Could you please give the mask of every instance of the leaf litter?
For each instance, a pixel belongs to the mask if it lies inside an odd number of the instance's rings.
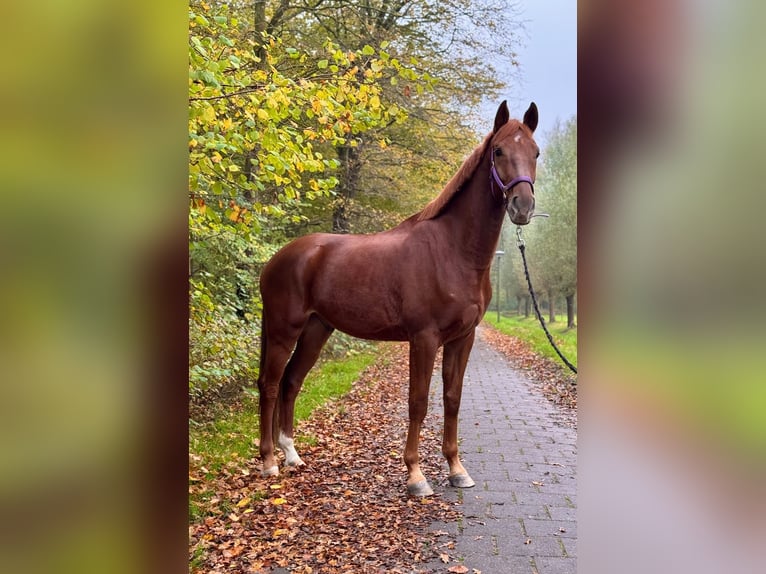
[[[300,453],[307,465],[275,477],[261,478],[255,440],[251,459],[236,458],[211,481],[199,479],[199,470],[206,474],[210,471],[195,465],[195,458],[190,456],[190,492],[215,492],[207,498],[204,517],[190,525],[191,573],[220,572],[265,574],[279,568],[295,573],[372,573],[413,574],[438,571],[467,572],[467,568],[448,553],[456,547],[454,537],[446,531],[428,529],[434,523],[453,523],[460,518],[459,507],[437,495],[422,500],[406,496],[406,469],[401,457],[407,430],[408,352],[404,343],[379,344],[380,359],[365,370],[347,395],[319,409],[295,430]],[[569,425],[576,426],[577,379],[556,362],[533,352],[527,343],[502,333],[485,323],[481,333],[485,340],[536,385],[549,400],[561,408]],[[441,413],[431,406],[423,426],[420,445],[421,467],[432,483],[443,480],[446,469],[440,454]]]
[[[261,478],[255,441],[251,457],[236,458],[212,479],[191,482],[190,492],[214,492],[205,502],[204,515],[190,525],[190,572],[266,573],[278,568],[297,573],[328,573],[333,572],[410,574],[433,571],[433,565],[450,560],[448,550],[454,548],[454,540],[446,531],[428,529],[433,523],[453,523],[461,516],[455,504],[437,495],[421,500],[406,495],[406,469],[401,456],[407,431],[408,351],[405,344],[379,344],[380,359],[365,370],[347,395],[315,411],[309,419],[300,423],[295,434],[300,453],[306,465],[275,477]],[[440,453],[442,416],[432,405],[422,428],[420,449],[421,467],[433,484],[446,479],[446,466]],[[192,476],[199,471],[191,458]]]

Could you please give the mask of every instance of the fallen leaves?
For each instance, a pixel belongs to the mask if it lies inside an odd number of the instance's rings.
[[[365,371],[350,393],[338,401],[319,410],[298,426],[298,449],[306,465],[280,477],[260,478],[256,448],[250,460],[243,456],[233,460],[215,477],[191,483],[190,488],[198,492],[213,490],[204,505],[205,515],[190,527],[191,572],[195,574],[210,571],[265,573],[276,567],[289,568],[292,573],[411,573],[428,570],[426,563],[436,560],[448,565],[454,544],[445,531],[428,532],[428,527],[435,522],[452,522],[459,516],[454,507],[438,496],[424,499],[410,499],[406,493],[406,470],[401,458],[407,427],[408,353],[405,344],[386,344],[379,346],[381,359]],[[441,412],[431,407],[422,431],[420,453],[423,472],[434,482],[444,479],[444,466],[441,454]],[[198,466],[192,474],[199,479]],[[468,572],[468,568],[449,572]]]

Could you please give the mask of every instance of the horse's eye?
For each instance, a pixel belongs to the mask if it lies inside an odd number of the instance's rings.
[[[494,151],[494,155],[497,156],[502,156],[502,152],[501,148],[495,148]]]
[[[540,151],[538,150],[535,157],[536,159],[539,158],[540,154]]]

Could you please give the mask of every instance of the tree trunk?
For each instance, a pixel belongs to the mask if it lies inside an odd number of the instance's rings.
[[[263,35],[266,30],[267,25],[266,16],[266,0],[254,0],[254,55],[260,60],[257,66],[261,69],[266,69],[265,54],[266,54]]]
[[[567,319],[567,328],[570,329],[575,327],[574,312],[574,294],[566,295]]]
[[[524,301],[524,314],[525,318],[529,318],[531,310],[531,303],[530,298],[529,296],[525,296],[523,297]]]
[[[549,289],[548,293],[549,311],[549,323],[553,323],[556,322],[555,314],[554,295],[553,291]]]
[[[350,233],[350,228],[348,214],[346,209],[348,201],[356,196],[361,163],[359,160],[360,151],[359,146],[354,147],[346,145],[337,147],[338,159],[340,163],[338,175],[339,177],[339,183],[338,187],[339,199],[335,206],[333,214],[333,224],[332,231],[335,233]]]

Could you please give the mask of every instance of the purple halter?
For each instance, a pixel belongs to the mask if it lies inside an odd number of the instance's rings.
[[[511,189],[516,185],[522,182],[528,183],[532,188],[534,194],[534,185],[532,179],[527,176],[519,176],[515,178],[508,183],[504,185],[497,172],[494,161],[494,156],[491,159],[490,181],[493,195],[494,195],[494,187],[493,183],[496,183],[502,192],[505,192]]]

